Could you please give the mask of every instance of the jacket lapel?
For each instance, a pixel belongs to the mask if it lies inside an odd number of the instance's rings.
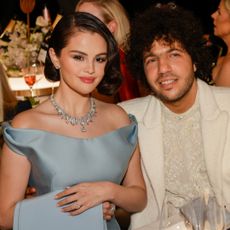
[[[223,190],[222,185],[222,176],[223,156],[225,148],[227,134],[228,122],[228,113],[220,110],[216,102],[216,100],[210,88],[202,82],[198,82],[199,84],[199,94],[200,106],[202,118],[201,123],[202,135],[203,139],[204,153],[206,164],[207,169],[211,184],[214,191],[220,202],[221,199],[222,191]]]
[[[162,136],[161,113],[161,107],[159,101],[154,98],[155,97],[150,97],[149,103],[144,115],[143,119],[141,123],[139,123],[139,127],[140,143],[141,154],[143,155],[142,162],[143,160],[144,170],[145,170],[157,201],[158,201],[158,208],[161,208],[164,198],[164,178],[163,151]]]

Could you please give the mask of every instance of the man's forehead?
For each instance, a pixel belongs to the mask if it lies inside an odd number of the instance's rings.
[[[184,49],[181,43],[175,40],[176,41],[169,41],[161,39],[159,40],[154,40],[149,48],[146,48],[144,52],[143,51],[144,56],[148,55],[147,56],[155,50],[159,49],[158,48],[162,49],[163,48],[165,50],[172,50],[176,49],[179,50],[183,50],[184,52]]]
[[[181,49],[183,47],[181,43],[179,41],[173,40],[168,41],[166,40],[160,39],[162,40],[154,40],[152,43],[151,47],[150,47],[151,49],[158,46],[164,47],[168,47],[172,49],[173,48],[179,48]]]

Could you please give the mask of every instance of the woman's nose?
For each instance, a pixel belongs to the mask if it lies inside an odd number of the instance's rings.
[[[211,14],[211,18],[214,19],[215,19],[216,11],[215,12]]]
[[[89,74],[93,74],[95,72],[95,68],[93,62],[88,61],[86,64],[86,70]]]

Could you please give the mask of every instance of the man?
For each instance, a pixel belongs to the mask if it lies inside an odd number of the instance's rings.
[[[200,79],[206,80],[210,75],[211,67],[211,59],[202,37],[203,33],[199,22],[191,13],[171,3],[166,4],[158,4],[148,9],[135,19],[133,23],[130,38],[130,47],[128,58],[132,72],[151,89],[153,95],[124,102],[120,104],[127,112],[135,115],[138,123],[139,131],[139,139],[142,156],[142,164],[148,195],[148,204],[143,211],[132,216],[131,229],[148,229],[157,230],[162,222],[162,208],[170,210],[171,216],[180,218],[180,208],[185,207],[190,202],[194,202],[196,198],[205,196],[206,198],[215,197],[220,205],[230,208],[230,122],[230,90],[226,88],[221,88],[210,86]]]

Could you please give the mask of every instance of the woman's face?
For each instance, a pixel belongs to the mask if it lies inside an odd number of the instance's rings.
[[[210,16],[213,18],[214,31],[214,35],[219,37],[223,39],[228,35],[230,35],[230,12],[228,12],[224,4],[224,0],[221,0],[217,10]]]
[[[105,21],[105,20],[99,7],[94,4],[89,2],[84,2],[86,3],[82,3],[77,9],[76,7],[76,11],[80,12],[84,12],[89,13],[100,19],[100,20],[106,24]]]
[[[107,49],[107,44],[104,38],[100,35],[96,33],[85,31],[77,31],[69,40],[68,45],[61,50],[60,57],[56,56],[53,50],[50,50],[50,54],[52,61],[55,66],[60,66],[61,86],[63,84],[82,95],[86,95],[92,92],[98,85],[104,76],[105,68],[107,61],[108,52]]]

